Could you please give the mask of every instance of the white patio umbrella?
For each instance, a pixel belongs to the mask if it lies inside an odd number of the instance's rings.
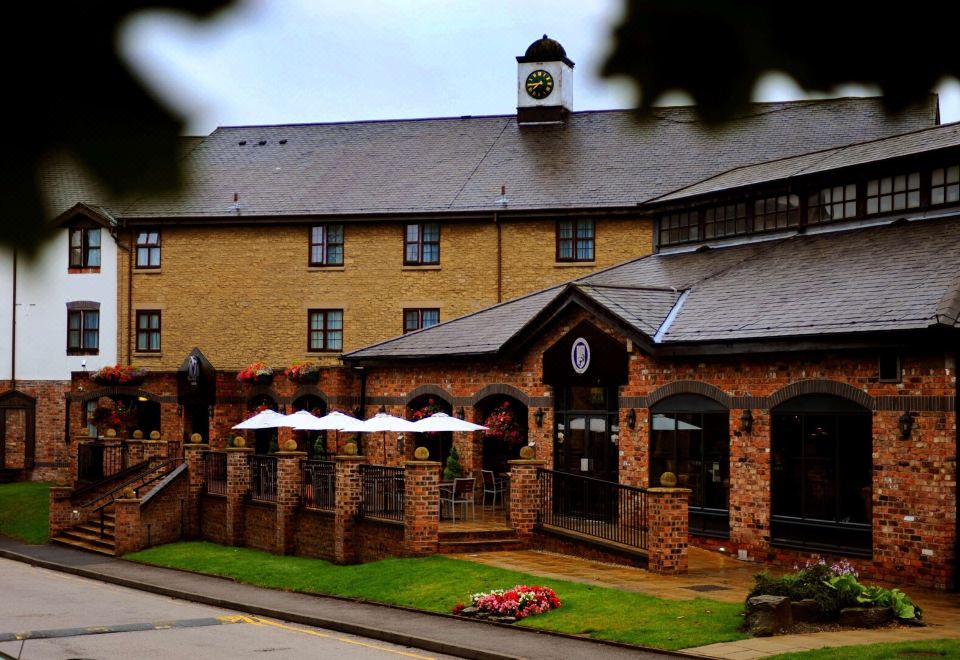
[[[374,416],[364,421],[356,428],[350,430],[362,432],[383,432],[383,449],[384,463],[386,463],[386,432],[416,432],[415,423],[402,418],[390,415],[386,413],[378,413]]]
[[[232,427],[233,429],[246,430],[251,430],[271,428],[276,428],[280,426],[287,416],[269,409],[263,411],[244,421]]]
[[[296,421],[293,425],[294,430],[331,430],[349,432],[358,432],[363,422],[353,417],[337,411],[332,412],[321,417],[317,417],[306,411],[298,411],[290,415],[287,415],[287,419],[296,417]]]
[[[488,427],[476,424],[439,412],[412,423],[416,432],[426,433],[431,432],[467,432],[484,430],[488,430]]]

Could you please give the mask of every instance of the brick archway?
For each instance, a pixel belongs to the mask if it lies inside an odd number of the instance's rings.
[[[0,395],[0,470],[6,467],[7,425],[7,414],[12,411],[23,411],[23,468],[28,471],[35,467],[36,446],[35,426],[36,404],[36,399],[26,394],[16,390],[12,390]]]
[[[658,402],[671,396],[682,394],[695,394],[707,397],[716,401],[728,409],[732,407],[732,397],[717,387],[701,381],[683,380],[669,383],[651,392],[647,398],[647,407],[651,407]]]
[[[425,395],[431,395],[441,399],[452,409],[454,398],[448,391],[437,385],[433,384],[427,384],[418,387],[408,393],[405,397],[404,405],[409,407],[412,402],[418,398]]]
[[[772,393],[768,398],[768,409],[772,409],[797,396],[812,394],[820,394],[840,397],[851,401],[871,411],[876,410],[876,402],[874,397],[847,383],[823,379],[810,379],[792,383]]]
[[[314,385],[303,385],[293,392],[289,399],[291,403],[306,396],[314,396],[322,400],[325,406],[329,406],[329,397],[320,389]]]
[[[505,384],[492,384],[484,387],[466,400],[465,405],[470,406],[474,406],[490,396],[500,395],[509,397],[514,399],[525,406],[530,407],[530,397],[523,391],[511,385]]]
[[[138,398],[142,397],[152,402],[159,404],[161,403],[161,397],[146,390],[134,387],[113,386],[98,389],[78,395],[74,394],[73,396],[75,400],[82,404],[92,400],[96,400],[102,397],[107,397],[112,398],[118,396],[134,398]]]

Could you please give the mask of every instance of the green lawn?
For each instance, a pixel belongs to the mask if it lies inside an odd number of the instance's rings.
[[[899,658],[960,658],[960,640],[935,640],[933,641],[892,643],[817,649],[812,651],[784,654],[773,656],[768,660],[834,660],[839,657],[849,660],[891,660]]]
[[[467,602],[471,593],[521,584],[545,584],[556,591],[563,604],[559,609],[523,620],[517,625],[667,649],[687,648],[748,637],[739,631],[741,606],[700,598],[689,601],[665,600],[642,594],[543,578],[440,556],[417,559],[390,559],[361,565],[339,566],[321,560],[275,555],[250,549],[228,547],[202,542],[185,542],[161,546],[125,556],[129,560],[227,577],[256,586],[345,597],[446,613],[458,602]]]
[[[48,541],[49,497],[49,483],[39,482],[18,482],[0,485],[0,533],[33,544],[42,544]]]

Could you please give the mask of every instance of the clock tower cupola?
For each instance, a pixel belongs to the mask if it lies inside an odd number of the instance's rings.
[[[568,58],[562,45],[546,35],[529,45],[524,55],[516,57],[518,64],[517,89],[517,122],[524,125],[556,123],[562,122],[572,108],[573,62]]]

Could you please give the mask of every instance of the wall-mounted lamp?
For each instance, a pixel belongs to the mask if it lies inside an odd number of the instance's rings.
[[[457,411],[455,416],[461,420],[465,420],[465,411],[464,407],[461,406]]]
[[[404,434],[398,434],[396,441],[396,451],[399,456],[403,456],[404,452],[403,447],[404,449]]]
[[[745,409],[741,415],[740,419],[742,432],[750,434],[752,430],[753,418],[752,411],[749,409]]]
[[[139,395],[137,398],[139,402],[145,402],[149,401],[149,398],[143,395]]]
[[[901,436],[901,439],[906,440],[910,439],[914,422],[913,416],[908,410],[898,419],[898,424]]]
[[[180,404],[178,404],[176,409],[178,417],[182,417],[183,415],[183,406]]]
[[[636,423],[637,418],[635,409],[631,408],[628,412],[626,418],[627,425],[629,429],[635,429]]]
[[[538,407],[534,414],[534,420],[538,428],[542,427],[544,417],[544,413],[542,409]]]

